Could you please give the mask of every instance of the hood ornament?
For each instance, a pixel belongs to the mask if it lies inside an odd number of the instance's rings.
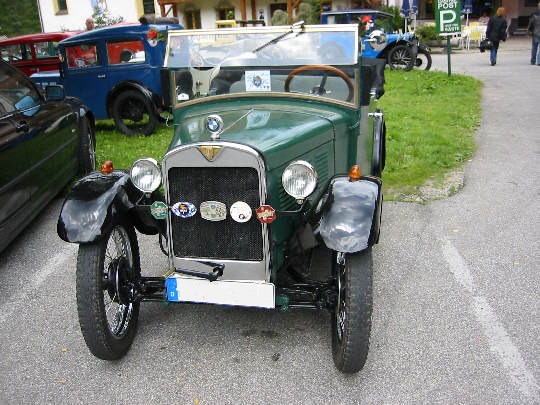
[[[220,134],[223,130],[223,120],[219,115],[214,114],[210,115],[206,118],[206,129],[210,132],[210,136],[212,140],[216,140],[220,138]]]

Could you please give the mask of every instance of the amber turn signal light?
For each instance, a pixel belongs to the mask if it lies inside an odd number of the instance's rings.
[[[361,170],[359,166],[360,165],[352,165],[349,171],[349,181],[352,182],[359,180],[361,176]]]
[[[109,174],[113,172],[114,171],[113,162],[109,160],[106,160],[101,164],[100,171],[103,174]]]

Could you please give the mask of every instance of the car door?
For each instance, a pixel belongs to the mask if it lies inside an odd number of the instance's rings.
[[[64,76],[63,83],[67,94],[78,98],[88,105],[98,119],[102,119],[107,118],[106,102],[106,98],[108,91],[108,81],[106,61],[103,56],[104,52],[100,43],[96,42],[92,42],[66,46],[62,52],[65,59],[63,72]]]
[[[27,173],[27,155],[25,146],[26,134],[17,124],[15,103],[16,95],[13,90],[16,80],[11,73],[15,71],[3,62],[0,66],[0,252],[12,239],[12,235],[24,220],[27,212],[26,206],[30,193],[30,186]]]
[[[18,71],[17,92],[12,119],[17,130],[24,135],[24,144],[26,152],[25,183],[28,188],[29,198],[28,209],[37,209],[40,205],[54,197],[65,185],[68,180],[75,174],[77,165],[78,135],[77,115],[65,101],[46,101],[33,82]]]
[[[110,89],[122,82],[133,79],[141,83],[158,93],[160,92],[160,86],[159,73],[161,66],[153,66],[149,63],[150,59],[150,55],[145,48],[145,44],[141,38],[129,38],[127,39],[106,40],[106,48],[108,64],[108,81]]]

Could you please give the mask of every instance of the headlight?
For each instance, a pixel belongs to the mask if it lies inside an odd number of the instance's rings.
[[[317,184],[318,175],[313,166],[309,163],[305,161],[295,161],[288,166],[284,171],[282,175],[282,184],[286,192],[297,200],[302,200],[309,196],[314,190]]]
[[[130,176],[133,183],[138,189],[146,193],[151,193],[159,187],[161,183],[161,172],[156,161],[150,158],[136,160],[132,166],[130,172]]]

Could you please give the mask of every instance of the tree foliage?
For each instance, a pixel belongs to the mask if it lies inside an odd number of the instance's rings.
[[[108,10],[99,11],[97,7],[95,7],[94,12],[92,16],[94,20],[95,28],[99,28],[120,23],[124,21],[122,16],[111,16]]]
[[[321,11],[320,6],[320,0],[304,0],[299,4],[297,12],[291,21],[288,17],[287,12],[278,9],[274,13],[271,18],[271,23],[273,26],[278,25],[289,25],[295,22],[303,21],[307,24],[320,24],[320,15]]]
[[[2,2],[2,11],[0,14],[0,35],[4,35],[10,37],[26,34],[38,33],[41,32],[41,26],[37,6],[37,2],[34,0],[17,0],[19,1]]]

